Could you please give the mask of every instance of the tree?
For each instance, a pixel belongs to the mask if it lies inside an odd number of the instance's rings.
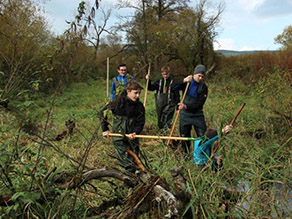
[[[94,59],[95,61],[101,40],[101,36],[105,33],[112,34],[110,30],[106,28],[107,24],[108,21],[111,15],[111,11],[110,9],[106,11],[102,8],[100,8],[99,2],[100,1],[96,0],[93,7],[87,6],[86,5],[85,0],[80,2],[77,11],[78,9],[78,13],[75,17],[75,20],[67,23],[70,24],[70,28],[65,32],[68,33],[72,31],[79,34],[81,39],[82,39],[94,47],[93,61]],[[98,12],[101,12],[101,17],[99,21],[96,17],[96,10],[99,9]]]
[[[224,10],[224,4],[220,3],[214,13],[211,16],[207,9],[207,0],[201,0],[197,6],[194,10],[190,9],[186,9],[181,12],[176,19],[177,21],[177,32],[175,32],[175,38],[177,42],[172,45],[174,45],[172,57],[176,57],[181,60],[182,60],[188,72],[191,72],[197,64],[211,65],[214,60],[215,52],[214,54],[213,43],[217,34],[216,29],[220,20],[220,17]]]
[[[211,14],[207,4],[207,0],[201,0],[195,9],[188,7],[188,1],[165,1],[161,0],[155,1],[141,0],[134,6],[127,6],[136,9],[135,13],[132,19],[124,23],[120,28],[126,31],[128,43],[133,45],[133,53],[137,55],[142,66],[147,64],[148,60],[158,56],[156,54],[162,54],[165,60],[162,62],[180,61],[187,72],[191,72],[194,67],[199,63],[210,65],[214,60],[215,54],[213,48],[213,43],[217,34],[216,29],[220,20],[220,17],[224,10],[224,5],[220,3],[213,14]],[[157,66],[161,65],[161,59],[157,58]]]
[[[275,40],[275,43],[281,44],[283,48],[288,48],[292,46],[292,25],[291,25],[287,27],[283,30],[283,33],[278,35],[274,40]]]
[[[141,0],[134,3],[127,1],[122,1],[119,7],[126,7],[130,8],[135,9],[134,16],[129,19],[124,23],[117,28],[126,32],[127,40],[128,44],[132,45],[130,54],[136,54],[138,58],[138,62],[140,67],[144,66],[148,64],[150,59],[152,64],[155,60],[157,62],[156,65],[160,65],[160,61],[159,54],[161,55],[168,45],[168,44],[159,40],[161,37],[161,32],[160,27],[172,27],[172,20],[173,14],[178,13],[180,9],[187,6],[188,0],[173,1],[171,0],[159,0],[155,1],[147,0]],[[161,24],[165,24],[166,26],[162,26]]]
[[[47,29],[47,25],[39,10],[39,6],[29,0],[6,0],[1,2],[0,11],[1,9],[0,18],[0,68],[4,75],[0,78],[2,79],[0,84],[2,91],[0,94],[0,99],[5,99],[16,94],[25,87],[32,86],[32,84],[36,90],[38,86],[34,82],[37,76],[33,74],[37,68],[37,60],[40,60],[42,56],[42,49],[47,46],[47,44],[50,34]]]

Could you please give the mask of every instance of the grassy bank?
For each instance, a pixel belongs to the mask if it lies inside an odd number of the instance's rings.
[[[290,86],[285,77],[279,77],[276,72],[267,77],[254,83],[243,82],[239,78],[215,76],[206,80],[209,87],[209,96],[205,105],[205,116],[209,127],[215,127],[219,129],[230,122],[240,105],[244,102],[246,106],[237,121],[233,130],[228,136],[221,138],[218,154],[224,155],[224,168],[218,172],[212,171],[210,163],[204,171],[196,167],[191,160],[184,160],[179,150],[174,150],[166,147],[161,141],[147,140],[141,141],[141,147],[147,158],[152,171],[164,177],[171,185],[170,169],[174,166],[181,165],[185,166],[185,176],[188,182],[188,190],[192,195],[191,203],[185,209],[191,208],[195,216],[202,217],[216,217],[232,215],[238,217],[281,217],[285,215],[280,209],[280,201],[275,190],[275,185],[282,185],[281,194],[286,194],[284,189],[291,188],[291,175],[292,171],[291,158],[291,125],[285,117],[290,112],[291,89],[281,89]],[[45,174],[56,165],[58,173],[65,170],[75,170],[81,166],[73,160],[85,161],[85,165],[92,168],[100,168],[105,166],[119,168],[117,162],[114,158],[114,148],[110,140],[101,138],[101,131],[99,127],[98,112],[107,102],[105,82],[99,80],[86,83],[76,83],[65,89],[61,95],[38,99],[26,105],[26,114],[35,124],[39,137],[25,133],[18,125],[28,121],[20,121],[15,117],[15,113],[2,110],[0,118],[1,128],[1,166],[9,165],[10,171],[10,177],[17,192],[30,190],[33,169],[37,166],[38,171],[34,172],[35,178]],[[113,180],[95,181],[96,192],[91,188],[77,191],[58,191],[54,200],[48,200],[44,206],[34,205],[35,200],[31,197],[31,202],[27,202],[28,194],[24,193],[14,198],[18,205],[1,209],[1,215],[20,216],[22,211],[22,207],[30,203],[31,213],[41,217],[52,217],[53,212],[73,218],[79,218],[86,214],[88,208],[99,205],[103,201],[118,196],[126,196],[127,192],[121,185]],[[163,134],[168,135],[168,131],[160,133],[156,126],[156,116],[154,102],[154,93],[150,92],[147,99],[146,116],[146,123],[143,134]],[[73,135],[57,141],[56,137],[66,129],[65,122],[70,119],[76,122],[76,128]],[[0,194],[13,195],[13,191],[7,190],[7,180],[4,176],[0,182]],[[41,188],[46,190],[55,189],[53,185],[36,185],[37,188]],[[226,206],[230,206],[230,212],[225,212]],[[84,159],[85,151],[89,151],[88,156]],[[228,194],[231,198],[222,201]],[[72,202],[76,208],[72,212]],[[25,104],[18,102],[11,105]],[[179,136],[178,129],[174,135]],[[44,144],[47,140],[51,144]],[[37,160],[40,165],[35,165]],[[142,103],[144,98],[142,94]]]

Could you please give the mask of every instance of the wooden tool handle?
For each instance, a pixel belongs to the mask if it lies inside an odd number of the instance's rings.
[[[148,74],[149,76],[146,82],[145,94],[143,95],[145,95],[144,98],[144,104],[143,104],[145,109],[146,105],[146,103],[148,91],[148,87],[150,78],[150,74],[151,64],[149,61]]]
[[[171,137],[175,129],[176,124],[181,110],[180,109],[176,111],[176,114],[174,122],[171,130],[170,133],[169,137]],[[184,101],[188,88],[189,88],[190,82],[187,82],[187,84],[182,98],[180,103],[182,104]],[[167,147],[170,143],[170,140],[172,139],[168,139],[167,143]]]
[[[197,138],[185,137],[168,136],[163,136],[147,135],[135,135],[136,138],[147,139],[154,139],[169,140],[167,139],[174,140],[178,140],[191,141],[195,141],[196,139]],[[124,134],[114,133],[109,133],[109,136],[112,137],[128,137],[131,135],[127,134],[123,135]]]
[[[231,125],[233,126],[237,118],[241,112],[245,105],[245,103],[243,103],[235,115],[230,124]]]

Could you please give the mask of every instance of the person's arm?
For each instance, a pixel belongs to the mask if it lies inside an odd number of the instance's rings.
[[[202,108],[207,98],[208,94],[208,88],[204,83],[203,88],[203,92],[198,96],[197,101],[197,102],[193,104],[189,104],[185,105],[185,108],[184,109],[188,110],[186,111],[191,111],[195,110],[200,109]]]
[[[207,149],[209,148],[207,147],[211,147],[214,141],[218,140],[218,135],[208,140],[201,145],[195,149],[195,153],[199,154],[206,150]]]
[[[108,126],[109,124],[107,120],[107,116],[104,115],[104,113],[108,108],[109,110],[109,104],[111,103],[108,104],[101,109],[100,116],[100,120],[101,124],[102,132],[105,132],[109,130]]]
[[[148,89],[150,91],[156,91],[154,90],[158,91],[159,89],[159,82],[160,80],[155,81],[152,85],[150,78],[149,80]]]
[[[116,88],[115,89],[115,84],[114,80],[112,80],[111,89],[110,99],[113,100],[115,96],[115,92]]]
[[[172,91],[180,90],[184,90],[186,86],[186,83],[191,81],[192,79],[192,75],[188,75],[188,76],[182,79],[178,80],[174,80],[172,86]]]

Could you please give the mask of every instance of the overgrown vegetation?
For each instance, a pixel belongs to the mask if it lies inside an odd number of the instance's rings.
[[[289,190],[291,195],[291,132],[291,75],[289,71],[277,69],[271,72],[263,70],[259,72],[250,70],[245,72],[244,78],[238,73],[242,69],[229,66],[206,80],[211,90],[205,109],[208,126],[219,127],[229,123],[241,103],[245,102],[246,106],[236,123],[232,133],[221,140],[219,152],[224,158],[224,169],[218,172],[211,171],[211,164],[204,170],[197,168],[191,160],[184,160],[179,151],[168,148],[160,141],[145,140],[142,144],[142,149],[146,155],[151,171],[160,176],[164,177],[169,184],[173,184],[169,171],[174,166],[181,165],[185,167],[185,175],[191,199],[190,204],[185,206],[186,210],[191,209],[193,215],[200,217],[216,217],[225,216],[248,217],[283,217],[291,214],[291,196],[289,204]],[[1,194],[12,197],[12,205],[6,207],[2,206],[2,216],[7,215],[13,217],[24,214],[30,217],[51,217],[64,215],[77,218],[98,212],[96,208],[104,201],[127,197],[128,191],[118,182],[114,180],[92,181],[92,186],[87,186],[70,190],[63,190],[51,181],[56,174],[65,171],[75,172],[77,176],[89,168],[101,168],[105,166],[119,168],[116,160],[112,158],[114,154],[114,149],[110,141],[101,138],[97,116],[98,111],[106,102],[105,93],[102,87],[106,87],[103,81],[98,80],[85,83],[77,83],[65,89],[62,96],[53,95],[45,99],[40,99],[33,101],[34,107],[29,111],[40,120],[34,125],[39,128],[36,134],[27,134],[19,127],[14,114],[1,110],[1,172]],[[147,118],[144,133],[150,135],[157,134],[153,93],[148,96],[146,112]],[[66,134],[61,140],[57,141],[56,137],[66,129],[65,122],[70,119],[76,123],[76,128],[73,135]],[[249,62],[258,61],[258,55],[248,56]],[[238,62],[243,67],[245,57],[241,57]],[[57,171],[44,178],[56,166]],[[161,217],[164,213],[162,205],[160,211]],[[247,78],[255,78],[247,84]],[[261,73],[261,77],[254,76]],[[98,128],[98,135],[94,133]]]
[[[19,1],[0,1],[0,87],[0,218],[78,218],[95,216],[106,218],[126,214],[129,209],[133,209],[135,214],[145,218],[162,217],[167,214],[167,203],[157,202],[150,194],[158,179],[174,194],[177,186],[170,173],[171,168],[175,166],[184,166],[183,174],[186,179],[186,192],[190,195],[190,199],[181,209],[180,216],[201,218],[232,217],[291,217],[291,170],[292,102],[291,49],[270,53],[261,53],[236,57],[218,57],[217,69],[208,73],[206,82],[209,87],[209,96],[205,106],[205,115],[208,126],[219,129],[230,122],[239,106],[244,102],[246,106],[238,119],[232,132],[221,140],[218,153],[224,156],[224,168],[217,172],[212,171],[211,162],[203,169],[196,167],[191,159],[186,161],[181,154],[179,144],[168,149],[163,141],[145,140],[141,142],[141,148],[147,158],[148,172],[154,175],[151,182],[129,189],[129,179],[134,176],[121,175],[128,180],[128,185],[114,178],[100,178],[87,181],[83,174],[91,170],[106,168],[116,168],[122,173],[114,156],[114,148],[109,139],[102,139],[99,126],[98,113],[108,100],[106,96],[106,86],[104,78],[106,56],[111,58],[111,77],[115,74],[116,65],[125,60],[136,77],[142,84],[148,61],[152,63],[151,76],[158,77],[160,66],[167,64],[171,66],[176,77],[182,77],[192,70],[192,66],[201,61],[209,67],[217,60],[212,49],[212,42],[216,34],[215,28],[219,17],[210,17],[210,20],[203,19],[206,14],[206,1],[201,1],[195,11],[187,7],[187,1],[166,1],[164,5],[158,5],[158,1],[143,1],[140,9],[129,23],[125,23],[128,33],[129,43],[123,46],[118,35],[109,35],[98,43],[98,49],[90,47],[86,42],[84,26],[55,37],[50,34],[36,4],[28,0]],[[151,92],[147,98],[145,135],[169,135],[169,129],[159,133],[156,123],[154,96]],[[79,4],[79,19],[89,28],[88,17],[82,21],[82,16],[86,14],[84,4]],[[207,34],[200,38],[198,28]],[[142,208],[143,204],[151,205],[151,209]],[[95,9],[97,14],[99,1],[95,1]],[[219,7],[217,16],[222,12]],[[94,18],[92,10],[89,15]],[[176,129],[175,136],[180,135]]]

